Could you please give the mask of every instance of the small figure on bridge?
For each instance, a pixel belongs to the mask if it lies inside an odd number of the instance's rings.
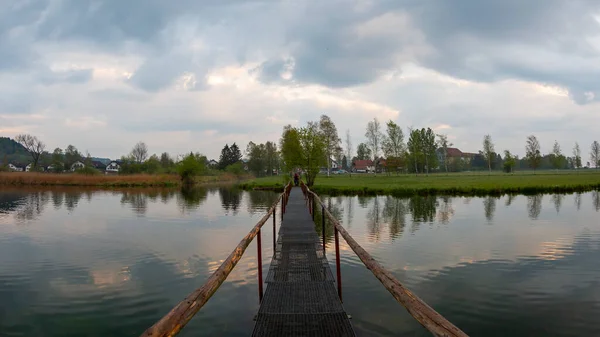
[[[294,182],[295,186],[298,186],[299,184],[299,180],[300,178],[298,173],[296,172],[294,175]]]

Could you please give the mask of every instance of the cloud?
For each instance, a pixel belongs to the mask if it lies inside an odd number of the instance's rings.
[[[53,147],[78,142],[80,146],[115,158],[128,151],[132,144],[145,137],[166,137],[156,142],[156,151],[186,151],[184,141],[172,138],[177,134],[194,149],[216,158],[222,143],[277,140],[285,123],[300,125],[327,113],[342,132],[350,128],[355,145],[362,141],[365,125],[371,118],[392,119],[404,127],[434,127],[449,134],[456,145],[472,152],[480,146],[482,135],[490,133],[501,147],[522,154],[522,139],[534,132],[544,141],[591,143],[599,117],[594,110],[600,95],[600,31],[596,17],[600,4],[591,0],[545,0],[489,2],[471,0],[425,1],[360,0],[304,1],[182,0],[172,4],[161,1],[8,0],[0,6],[0,129],[10,137],[15,131],[36,133]],[[32,121],[5,118],[15,114],[44,116]],[[104,142],[89,135],[89,129],[112,139]]]

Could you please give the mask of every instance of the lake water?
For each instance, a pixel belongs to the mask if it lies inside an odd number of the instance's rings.
[[[245,192],[227,187],[201,188],[183,193],[177,190],[123,190],[107,191],[62,188],[46,190],[2,187],[0,191],[0,336],[137,336],[197,287],[217,268],[278,196],[270,192]],[[324,198],[331,209],[358,242],[410,289],[471,336],[567,336],[600,335],[600,192],[582,194],[508,197],[497,198],[421,197],[402,199],[390,197],[342,197]],[[342,240],[342,268],[344,303],[359,336],[430,336],[392,297]],[[210,301],[182,331],[181,336],[248,336],[252,331],[258,300],[256,246],[253,242],[228,279]],[[272,228],[269,221],[263,230],[263,262],[265,277],[272,253]],[[331,228],[327,228],[329,260],[333,268],[335,259]]]

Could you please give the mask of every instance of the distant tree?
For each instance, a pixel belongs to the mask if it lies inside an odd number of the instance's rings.
[[[265,144],[256,144],[251,141],[247,146],[246,151],[246,155],[248,159],[248,168],[255,176],[259,177],[264,175],[266,170],[267,152]]]
[[[60,148],[55,148],[52,154],[51,163],[52,167],[53,167],[52,171],[55,173],[59,173],[64,171],[64,165],[63,160],[64,162],[64,157],[63,150]]]
[[[231,150],[228,144],[227,143],[221,151],[221,154],[219,160],[219,169],[224,170],[230,163],[231,154]]]
[[[345,151],[347,163],[345,169],[349,172],[351,172],[351,169],[352,163],[348,163],[348,161],[352,161],[353,150],[353,146],[351,138],[350,130],[348,129],[346,130],[345,147],[346,153]]]
[[[162,167],[162,164],[159,158],[156,154],[154,154],[148,158],[142,165],[142,171],[151,174],[155,174],[160,172]]]
[[[577,141],[573,149],[573,167],[579,169],[577,168],[581,168],[582,164],[580,147]]]
[[[364,143],[360,143],[357,148],[357,157],[356,155],[357,160],[366,160],[371,158],[371,151],[369,147]]]
[[[319,122],[319,130],[323,137],[325,144],[326,149],[327,173],[329,177],[331,168],[331,160],[334,153],[339,146],[341,142],[341,140],[338,135],[336,126],[332,120],[326,115],[322,115]]]
[[[348,163],[348,159],[345,154],[342,159],[342,168],[345,170],[349,171]]]
[[[516,160],[517,158],[511,154],[509,150],[505,150],[504,153],[504,171],[508,173],[512,173],[515,165],[516,164]]]
[[[491,136],[489,134],[484,136],[483,145],[483,154],[488,164],[488,168],[490,173],[492,168],[491,163],[492,165],[492,160],[495,159],[495,155],[494,144],[493,144]]]
[[[145,143],[143,142],[138,142],[133,148],[131,152],[131,155],[136,162],[138,163],[142,163],[147,159],[148,153],[148,149]]]
[[[39,159],[45,149],[45,144],[40,140],[36,137],[28,134],[20,134],[16,136],[15,141],[23,146],[31,156],[33,161],[32,164],[34,170],[37,169]]]
[[[226,167],[226,172],[239,176],[243,174],[245,172],[243,164],[239,161],[238,161]]]
[[[600,145],[598,141],[594,141],[591,146],[590,157],[591,162],[593,163],[596,169],[600,169]]]
[[[377,161],[381,145],[381,142],[383,138],[383,134],[381,133],[381,129],[379,121],[375,118],[367,124],[365,136],[367,139],[367,144],[371,151],[371,155],[372,155],[375,168],[375,172],[377,172]]]
[[[550,161],[554,169],[558,170],[560,168],[564,166],[565,159],[563,155],[562,154],[560,146],[557,141],[555,141],[553,147],[552,153],[550,155]]]
[[[228,163],[229,165],[237,163],[241,161],[242,159],[242,155],[240,150],[236,143],[234,142],[230,148],[229,158],[228,159]]]
[[[527,136],[526,149],[526,157],[530,167],[535,171],[540,165],[542,157],[541,158],[540,146],[539,142],[534,135]]]
[[[415,129],[409,128],[409,138],[407,144],[408,150],[410,155],[410,159],[414,167],[415,173],[418,174],[419,172],[419,167],[424,168],[424,156],[422,136],[419,129]]]
[[[448,139],[447,135],[441,134],[437,134],[438,140],[437,144],[442,154],[442,158],[444,167],[445,167],[445,170],[448,174],[448,147],[452,146],[453,144],[448,141]]]
[[[182,161],[178,163],[177,167],[177,171],[184,185],[192,185],[196,176],[201,175],[206,169],[206,158],[197,154],[190,153],[190,154],[184,157]]]
[[[160,164],[162,168],[166,170],[174,166],[174,162],[173,160],[167,152],[163,152],[160,157]]]
[[[269,141],[265,143],[266,159],[266,166],[267,174],[269,175],[273,175],[275,170],[279,167],[279,153],[277,149],[277,144],[274,142]]]
[[[280,141],[281,165],[282,169],[286,172],[290,173],[294,170],[301,167],[301,157],[300,153],[302,149],[301,149],[298,130],[290,125],[284,126],[284,129]]]
[[[72,165],[76,162],[81,160],[81,155],[76,147],[72,145],[68,145],[64,153],[64,169],[66,170],[70,169]]]
[[[425,160],[425,164],[427,171],[428,175],[432,167],[438,167],[437,161],[437,157],[435,153],[437,147],[436,145],[435,134],[430,127],[426,129],[422,128],[420,131],[421,135],[422,146],[421,146]]]
[[[397,171],[404,164],[405,154],[406,152],[404,140],[404,135],[402,130],[397,124],[390,120],[386,124],[387,128],[385,137],[383,137],[382,148],[387,161],[387,168],[393,168]]]

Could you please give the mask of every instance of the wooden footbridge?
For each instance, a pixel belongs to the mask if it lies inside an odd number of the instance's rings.
[[[380,265],[357,243],[327,209],[319,197],[304,185],[293,188],[288,184],[279,198],[216,271],[208,278],[204,285],[193,292],[156,323],[140,336],[175,336],[204,305],[218,289],[235,266],[252,240],[256,237],[258,250],[258,280],[260,307],[256,316],[256,322],[252,336],[355,336],[350,320],[342,305],[342,281],[340,269],[339,234],[343,237],[364,264],[381,282],[397,301],[405,307],[411,315],[435,336],[468,336],[443,317],[400,283],[392,274]],[[263,283],[260,228],[272,217],[273,221],[273,235],[274,255],[265,282],[267,286],[263,294]],[[336,276],[335,279],[325,256],[325,222],[327,218],[335,228]],[[316,207],[321,208],[322,224],[322,238],[316,233],[314,219]],[[282,222],[276,239],[276,217],[278,204],[281,210]]]

